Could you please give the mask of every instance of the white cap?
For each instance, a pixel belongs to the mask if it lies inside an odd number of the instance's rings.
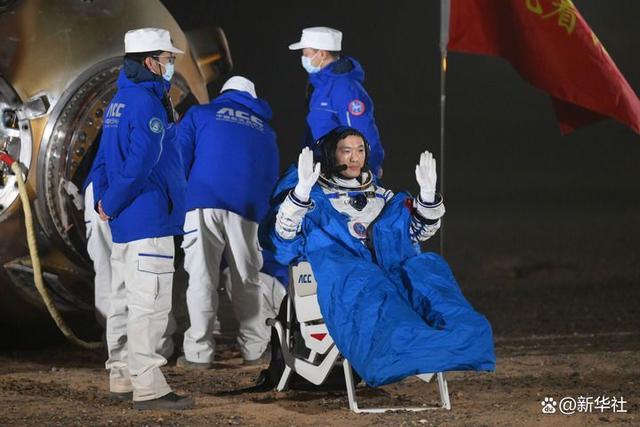
[[[341,51],[342,32],[328,27],[312,27],[303,29],[300,41],[289,46],[289,50],[297,50],[306,48],[310,48],[329,51]]]
[[[254,83],[244,77],[240,76],[233,76],[225,82],[220,91],[221,93],[227,90],[236,90],[246,92],[250,94],[253,98],[257,98]]]
[[[125,45],[125,53],[136,53],[158,51],[165,51],[180,54],[184,53],[183,51],[173,46],[169,32],[166,30],[158,28],[142,28],[128,31],[125,35],[124,39]]]

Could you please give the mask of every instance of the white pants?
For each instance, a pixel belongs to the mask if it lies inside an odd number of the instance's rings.
[[[282,301],[286,295],[287,291],[284,285],[275,277],[263,272],[259,273],[263,298],[263,316],[265,319],[272,318],[276,318],[279,312]],[[220,279],[230,301],[232,300],[231,291],[233,285],[232,283],[230,270],[227,266],[220,274]],[[221,335],[221,324],[216,316],[214,320],[213,335]]]
[[[218,306],[217,290],[219,283],[221,257],[224,255],[230,271],[232,284],[230,292],[234,313],[239,323],[238,341],[242,357],[246,360],[254,360],[260,357],[267,347],[270,337],[270,330],[265,324],[265,318],[263,306],[263,288],[260,278],[260,270],[262,266],[262,258],[257,239],[258,224],[229,211],[218,209],[195,209],[187,213],[185,219],[183,248],[185,252],[185,269],[189,275],[189,285],[186,293],[190,322],[190,326],[184,336],[184,350],[186,359],[193,362],[210,363],[214,360],[215,344],[213,337],[214,323]]]
[[[158,350],[159,344],[170,326],[170,318],[173,274],[174,270],[174,245],[173,236],[138,240],[124,244],[114,243],[112,247],[111,265],[112,269],[112,281],[109,313],[107,319],[106,337],[108,346],[108,359],[105,367],[110,370],[110,391],[119,393],[133,391],[133,399],[137,401],[148,400],[162,397],[171,391],[159,367],[166,365],[166,359]]]
[[[279,312],[281,304],[287,292],[285,286],[275,277],[261,271],[260,276],[263,288],[263,297],[264,305],[263,309],[265,318],[276,318]]]
[[[96,319],[102,327],[106,328],[106,321],[109,311],[109,303],[111,296],[111,281],[112,277],[111,266],[112,237],[108,222],[101,220],[95,209],[93,186],[91,182],[85,190],[84,199],[84,213],[87,243],[87,251],[92,261],[95,273],[94,288],[94,299]],[[172,335],[175,331],[176,327],[174,316],[170,314],[169,326],[165,334],[158,343],[158,352],[166,358],[170,357],[174,351],[174,347]]]
[[[84,218],[86,231],[87,247],[87,251],[93,263],[95,273],[94,290],[95,316],[98,322],[104,328],[108,312],[111,287],[111,273],[110,260],[111,254],[112,238],[108,222],[101,220],[94,208],[93,184],[90,183],[85,190],[84,199]]]

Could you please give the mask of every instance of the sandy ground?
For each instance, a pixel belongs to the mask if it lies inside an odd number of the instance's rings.
[[[197,401],[194,409],[181,412],[160,411],[140,412],[133,409],[131,403],[116,403],[109,400],[104,350],[90,352],[59,344],[36,350],[0,350],[0,426],[107,425],[119,426],[192,425],[343,425],[362,426],[377,425],[528,426],[534,425],[551,426],[640,425],[640,289],[634,264],[615,269],[596,265],[589,269],[566,262],[526,262],[506,255],[492,258],[484,271],[478,268],[473,276],[459,275],[463,291],[476,308],[487,316],[494,328],[498,367],[494,373],[447,373],[452,405],[451,411],[437,409],[419,413],[357,414],[349,412],[346,393],[343,389],[252,393],[237,392],[252,385],[262,367],[244,367],[231,337],[219,339],[216,368],[205,371],[184,371],[171,361],[165,370],[169,383],[180,393],[191,393]],[[375,390],[359,385],[360,406],[438,406],[437,385],[410,378],[400,383]],[[553,414],[543,414],[541,402],[547,397],[559,402],[566,397],[577,399],[581,397],[624,399],[624,413],[615,413],[609,407],[571,415]],[[33,336],[34,347],[40,340]]]
[[[477,426],[562,425],[573,426],[613,424],[640,425],[640,332],[564,335],[547,335],[497,339],[498,368],[495,373],[451,373],[447,375],[452,404],[452,411],[436,410],[418,413],[354,414],[349,411],[345,392],[340,390],[296,391],[234,394],[229,392],[251,386],[261,367],[243,367],[230,339],[220,342],[219,361],[211,371],[188,371],[172,366],[165,368],[168,379],[178,392],[191,392],[196,398],[196,409],[180,412],[161,411],[143,412],[133,410],[131,403],[113,403],[107,397],[107,378],[104,369],[102,352],[89,352],[63,346],[37,351],[14,352],[0,357],[0,425],[283,425],[462,425]],[[376,389],[359,386],[360,406],[381,405],[438,405],[437,386],[411,378],[401,383]],[[573,415],[543,414],[540,403],[546,396],[558,401],[563,397],[624,397],[626,413],[614,413],[609,409]]]

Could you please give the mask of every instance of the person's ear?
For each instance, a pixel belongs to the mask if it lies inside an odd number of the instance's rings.
[[[154,68],[154,62],[152,58],[150,57],[146,57],[143,62],[144,66],[149,70],[153,72],[155,71]]]

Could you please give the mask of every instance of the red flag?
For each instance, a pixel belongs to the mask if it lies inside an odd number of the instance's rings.
[[[448,48],[453,51],[492,55],[507,59],[528,82],[551,95],[562,135],[579,127],[584,126],[607,117],[611,117],[625,124],[640,134],[640,101],[598,39],[570,0],[451,0],[450,30]]]

